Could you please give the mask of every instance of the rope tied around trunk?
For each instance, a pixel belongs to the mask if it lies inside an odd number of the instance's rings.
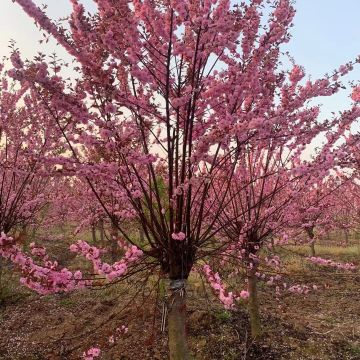
[[[175,280],[170,280],[169,290],[170,289],[171,290],[171,294],[169,297],[165,296],[163,303],[162,313],[161,320],[161,332],[164,332],[166,327],[166,321],[169,310],[173,306],[175,299],[176,295],[179,293],[180,297],[184,297],[186,289],[186,280],[184,279],[177,279]]]
[[[175,280],[170,280],[170,290],[174,291],[183,290],[185,291],[186,284],[186,280],[184,279],[177,279]]]

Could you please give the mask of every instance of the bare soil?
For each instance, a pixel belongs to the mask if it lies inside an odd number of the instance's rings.
[[[189,291],[188,320],[188,332],[190,345],[194,358],[198,360],[241,359],[277,360],[326,359],[337,360],[360,359],[360,276],[354,273],[348,274],[320,269],[319,271],[302,273],[301,281],[318,285],[319,289],[306,295],[282,294],[280,299],[275,298],[274,291],[264,285],[260,287],[261,310],[264,333],[261,338],[252,341],[249,335],[249,325],[245,305],[231,311],[224,310],[215,297],[202,294],[198,291]],[[80,359],[83,351],[98,344],[102,351],[100,359],[110,360],[141,359],[168,359],[166,333],[160,330],[162,302],[156,304],[155,297],[149,297],[145,300],[133,299],[131,292],[117,289],[95,290],[85,290],[81,293],[41,297],[16,287],[10,295],[0,303],[0,360]],[[122,334],[114,344],[109,343],[109,338],[122,324],[130,328],[126,334]]]

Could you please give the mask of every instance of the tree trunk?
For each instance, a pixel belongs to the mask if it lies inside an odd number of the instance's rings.
[[[97,241],[96,234],[96,229],[95,225],[91,225],[92,236],[92,240],[95,245]]]
[[[99,222],[100,238],[100,244],[101,242],[102,246],[105,246],[105,241],[104,237],[105,239],[104,232],[104,222],[102,218]]]
[[[314,257],[316,255],[315,248],[315,243],[316,242],[312,241],[309,246],[310,246],[310,253],[311,257]]]
[[[190,359],[190,355],[187,344],[186,338],[186,293],[185,288],[186,280],[179,280],[170,280],[170,291],[168,319],[168,338],[169,346],[170,360],[186,360]]]
[[[307,228],[307,232],[310,239],[310,244],[309,242],[310,250],[310,256],[313,257],[316,255],[315,248],[315,239],[314,229],[312,228]]]
[[[271,250],[274,254],[275,252],[275,240],[273,236],[272,235],[270,239],[271,243]]]
[[[261,326],[261,322],[260,318],[258,298],[257,289],[257,278],[255,274],[256,272],[256,267],[255,265],[250,269],[248,271],[248,283],[249,299],[248,308],[250,320],[251,332],[251,338],[255,338],[260,336],[262,331]]]
[[[32,227],[31,238],[32,242],[35,238],[36,234],[36,226],[34,225]]]
[[[112,222],[111,227],[111,236],[110,240],[111,258],[114,263],[117,260],[119,247],[118,246],[117,240],[118,236],[118,229],[115,223]]]
[[[140,243],[142,246],[145,242],[145,236],[143,228],[140,228],[139,231],[139,235]]]

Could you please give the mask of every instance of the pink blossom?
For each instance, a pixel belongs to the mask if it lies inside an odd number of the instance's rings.
[[[303,70],[300,66],[296,65],[295,65],[291,71],[289,77],[290,81],[295,84],[299,82],[304,76],[305,75]]]
[[[239,295],[241,298],[246,299],[249,297],[249,291],[245,290],[242,290]]]
[[[90,348],[90,349],[83,353],[83,358],[86,360],[92,360],[97,357],[99,357],[101,352],[100,348],[96,347],[95,347]]]
[[[117,109],[115,105],[111,103],[107,103],[105,107],[106,114],[107,113],[115,113]]]
[[[333,261],[333,260],[321,258],[322,257],[311,257],[307,258],[307,260],[315,264],[319,264],[318,265],[331,267],[343,270],[347,270],[352,271],[356,270],[356,266],[352,263],[342,263]]]
[[[186,236],[185,233],[181,232],[177,233],[173,233],[172,235],[172,239],[176,240],[181,241],[185,240]]]
[[[360,102],[360,86],[356,86],[355,88],[354,86],[351,96],[352,100],[356,102]]]

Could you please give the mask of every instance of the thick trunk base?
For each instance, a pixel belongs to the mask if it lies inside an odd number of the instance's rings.
[[[315,243],[314,241],[310,243],[310,254],[313,258],[316,254],[315,249]]]
[[[306,230],[308,234],[310,240],[309,244],[310,248],[310,256],[314,257],[316,253],[315,250],[315,238],[314,229],[312,226],[311,228],[307,228]]]
[[[170,360],[190,360],[190,355],[186,339],[186,303],[185,280],[172,280],[170,284],[169,311],[168,309],[168,331]]]

